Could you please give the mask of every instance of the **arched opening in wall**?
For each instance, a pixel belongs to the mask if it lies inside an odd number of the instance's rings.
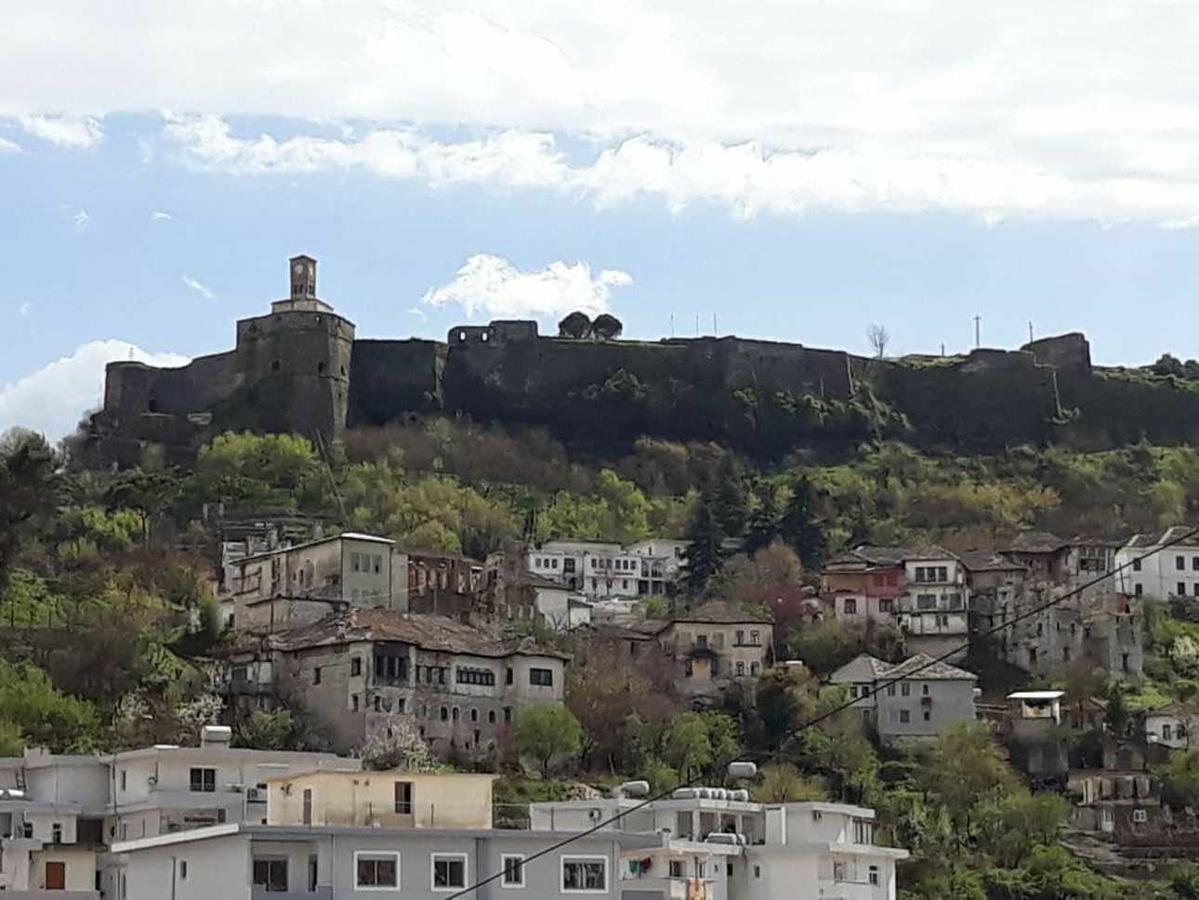
[[[148,402],[147,406],[149,413],[155,413],[159,412],[159,406],[156,398],[151,397]]]
[[[491,335],[487,332],[483,332],[481,335],[481,339],[483,342],[487,342]]]
[[[326,363],[322,361],[317,363],[317,370],[318,374],[325,374],[326,370]]]
[[[321,323],[322,319],[320,314],[315,314],[314,319],[315,323],[319,325]]]
[[[276,359],[271,362],[271,372],[279,372],[281,369],[281,360]]]
[[[458,339],[460,343],[467,341],[467,333],[464,331],[460,331],[458,335]]]
[[[341,365],[340,370],[340,376],[345,377],[347,373],[345,367]]]

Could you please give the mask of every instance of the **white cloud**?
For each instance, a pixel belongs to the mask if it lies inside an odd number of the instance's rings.
[[[42,0],[11,12],[0,66],[0,116],[36,116],[50,109],[78,117],[123,110],[174,109],[190,114],[274,116],[324,124],[323,136],[237,138],[222,130],[221,119],[193,119],[176,134],[193,164],[228,172],[311,171],[352,168],[439,184],[466,183],[563,190],[609,204],[647,195],[673,206],[712,200],[747,216],[763,210],[792,215],[810,209],[968,212],[994,222],[1011,215],[1183,222],[1199,214],[1199,56],[1192,51],[1199,10],[1194,4],[1098,4],[1082,0],[942,3],[811,0],[745,0],[734,15],[716,0],[617,0],[613,3],[500,4],[477,0],[303,0],[223,0],[214,16],[212,4],[154,4],[119,14],[89,0]],[[565,135],[595,149],[590,159],[567,163],[559,150]],[[446,125],[468,129],[472,139],[441,143],[427,136]]]
[[[28,115],[20,117],[19,122],[26,133],[61,147],[77,149],[86,149],[96,146],[102,140],[103,134],[99,123],[95,118],[87,116],[62,116]]]
[[[69,356],[57,360],[11,384],[0,386],[0,433],[15,425],[42,432],[52,439],[56,439],[72,431],[85,412],[97,408],[102,402],[105,364],[112,361],[132,359],[160,366],[177,366],[187,363],[187,357],[171,353],[151,353],[125,341],[111,339],[85,343]]]
[[[0,154],[17,154],[23,152],[21,147],[13,141],[0,137]]]
[[[18,311],[21,318],[26,318],[31,308],[31,305],[29,301],[25,301],[20,304]]]
[[[190,289],[208,299],[213,299],[215,295],[206,285],[188,276],[181,276],[182,282]]]
[[[608,310],[612,289],[632,285],[633,278],[620,270],[603,270],[593,276],[590,266],[584,262],[569,263],[557,261],[540,270],[523,273],[505,259],[494,255],[478,254],[468,258],[450,283],[426,291],[422,298],[423,303],[435,306],[457,305],[472,317],[480,313],[497,318],[558,316],[570,311],[580,310],[592,315]]]
[[[428,319],[427,314],[423,310],[418,307],[411,307],[407,309],[408,313],[422,320],[423,321]]]
[[[171,213],[165,211],[157,210],[152,212],[151,217],[151,221],[172,221],[173,217]]]
[[[85,231],[90,227],[91,217],[85,209],[79,209],[72,215],[72,220],[77,231],[81,232]]]

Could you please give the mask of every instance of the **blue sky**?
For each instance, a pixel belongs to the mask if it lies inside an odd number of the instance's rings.
[[[893,27],[885,41],[833,3],[749,4],[758,13],[730,26],[713,4],[623,3],[619,15],[565,2],[553,14],[365,0],[280,6],[251,0],[206,3],[205,16],[174,3],[104,20],[82,0],[19,1],[15,28],[0,37],[0,312],[7,352],[0,357],[0,429],[22,423],[58,436],[97,398],[104,360],[130,356],[170,362],[232,346],[234,319],[259,313],[286,291],[286,257],[304,251],[320,259],[320,293],[370,336],[443,336],[452,324],[519,314],[551,324],[574,306],[614,311],[632,337],[691,333],[742,334],[866,352],[865,327],[882,322],[892,335],[890,354],[968,349],[979,313],[984,345],[1014,347],[1026,340],[1030,319],[1038,335],[1084,330],[1102,363],[1146,363],[1164,351],[1199,357],[1186,338],[1195,289],[1199,184],[1199,125],[1192,54],[1175,33],[1196,23],[1162,15],[1131,23],[1121,11],[1079,4],[1075,24],[1050,18],[1031,31],[1009,12],[898,14],[882,3],[874,11]],[[101,54],[86,34],[89,22],[129,55]],[[50,49],[35,35],[63,23]],[[288,59],[296,46],[316,74]]]

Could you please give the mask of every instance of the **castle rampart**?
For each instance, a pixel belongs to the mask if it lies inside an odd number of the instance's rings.
[[[656,341],[574,339],[539,335],[536,322],[503,320],[451,328],[445,341],[356,339],[354,325],[316,297],[316,262],[307,256],[291,259],[291,296],[273,304],[270,313],[238,321],[235,350],[198,358],[183,368],[159,369],[130,361],[108,366],[103,410],[92,417],[89,430],[96,460],[133,465],[147,445],[160,445],[172,460],[185,461],[213,434],[232,429],[337,437],[345,427],[379,425],[442,412],[485,420],[546,426],[565,438],[600,445],[624,446],[644,433],[675,439],[718,440],[754,453],[779,454],[801,445],[888,436],[927,446],[997,449],[1016,443],[1042,443],[1067,437],[1080,444],[1105,448],[1147,437],[1162,442],[1199,440],[1199,393],[1177,385],[1150,383],[1092,369],[1087,339],[1077,333],[1036,341],[1017,351],[979,349],[964,357],[916,357],[887,361],[781,342],[724,337],[673,338]]]

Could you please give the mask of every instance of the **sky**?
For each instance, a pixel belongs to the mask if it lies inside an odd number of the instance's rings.
[[[1190,341],[1199,239],[1199,6],[1172,2],[936,3],[913,0],[740,0],[631,0],[513,3],[404,0],[9,0],[0,39],[0,431],[19,424],[59,438],[100,402],[105,362],[133,358],[168,366],[233,347],[235,319],[261,313],[287,292],[287,257],[304,252],[319,259],[319,293],[369,337],[444,336],[453,325],[516,317],[536,318],[547,332],[571,309],[615,313],[631,337],[733,333],[869,353],[866,328],[878,322],[891,334],[887,354],[961,352],[974,346],[976,316],[983,346],[1016,347],[1033,335],[1085,331],[1101,364],[1146,364],[1164,352],[1199,358]]]

